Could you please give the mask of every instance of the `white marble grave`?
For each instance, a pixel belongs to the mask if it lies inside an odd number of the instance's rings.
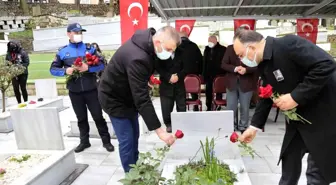
[[[61,151],[45,151],[47,150],[42,151],[38,150],[32,151],[26,150],[22,151],[15,151],[16,154],[33,154],[31,153],[40,154],[47,154],[51,156],[45,159],[42,163],[32,167],[29,171],[18,178],[10,185],[27,185],[25,184],[34,185],[58,185],[62,183],[65,179],[75,171],[76,167],[75,155],[72,149],[68,149]]]
[[[15,136],[18,149],[27,150],[64,150],[64,143],[63,138],[58,111],[56,107],[40,107],[38,108],[13,108],[10,110],[12,119],[12,123],[14,128]]]
[[[55,78],[51,79],[39,79],[35,80],[35,85],[36,97],[38,98],[42,98],[53,99],[58,97],[58,94],[56,80]]]
[[[233,172],[237,174],[238,182],[234,185],[251,185],[251,182],[247,173],[237,144],[232,144],[229,140],[230,135],[233,131],[233,111],[210,111],[206,112],[176,112],[172,113],[172,125],[173,133],[178,129],[184,131],[184,138],[177,140],[171,148],[164,161],[165,163],[163,169],[162,176],[168,179],[173,179],[174,177],[175,168],[180,165],[187,163],[191,159],[200,159],[202,156],[202,150],[199,150],[201,146],[200,141],[205,141],[206,137],[212,138],[212,137],[216,138],[215,154],[219,159],[228,164]]]
[[[13,131],[13,127],[12,125],[10,113],[8,111],[4,113],[1,113],[0,111],[0,133],[8,133]]]
[[[63,97],[58,97],[55,99],[43,99],[43,101],[41,101],[33,100],[37,103],[33,104],[29,104],[29,102],[28,102],[26,107],[21,108],[19,109],[33,108],[50,107],[56,107],[58,111],[60,111],[64,110]],[[13,105],[8,108],[8,110],[15,109],[19,108],[18,107],[18,105]]]

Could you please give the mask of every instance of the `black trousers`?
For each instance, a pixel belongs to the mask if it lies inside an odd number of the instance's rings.
[[[181,92],[183,93],[176,93],[172,96],[160,96],[161,105],[163,120],[166,126],[171,126],[171,111],[172,113],[174,106],[175,101],[176,103],[176,111],[179,112],[186,112],[186,97],[185,92]]]
[[[283,155],[282,160],[282,175],[280,180],[279,185],[297,185],[301,174],[302,164],[302,159],[303,157],[308,151],[298,131],[296,135],[291,142]],[[307,185],[330,185],[326,181],[322,176],[311,154],[308,155],[307,164],[306,176],[307,178]]]
[[[210,79],[206,81],[206,105],[208,110],[211,110],[212,106],[213,94],[213,79]],[[216,94],[216,99],[220,100],[221,99],[223,98],[223,94],[219,93]]]
[[[20,88],[21,90],[24,102],[27,102],[28,100],[28,95],[26,87],[27,85],[28,74],[22,74],[18,76],[13,78],[12,81],[12,82],[14,93],[18,103],[20,104],[22,101],[21,102],[21,97]]]
[[[82,92],[78,93],[70,92],[69,90],[69,94],[74,111],[78,120],[78,125],[80,133],[80,139],[81,143],[88,143],[89,141],[89,133],[90,129],[88,119],[87,110],[88,108],[90,112],[97,127],[99,134],[101,137],[103,144],[111,143],[110,142],[110,137],[106,121],[103,117],[102,109],[98,99],[98,94],[97,90],[93,90],[93,91]]]

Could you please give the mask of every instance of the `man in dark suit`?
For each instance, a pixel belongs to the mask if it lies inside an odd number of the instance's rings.
[[[235,116],[234,127],[235,131],[239,131],[243,133],[249,125],[249,111],[250,103],[253,93],[257,87],[257,67],[250,67],[242,63],[240,59],[237,56],[234,50],[232,45],[228,46],[222,62],[222,68],[227,72],[226,74],[225,85],[227,89],[226,92],[227,106],[228,110],[233,110]],[[240,105],[240,119],[238,122],[238,101]]]
[[[213,91],[213,81],[216,76],[225,74],[225,72],[221,67],[221,63],[224,56],[225,50],[226,52],[226,47],[218,43],[217,38],[215,35],[213,35],[209,37],[208,42],[209,42],[204,51],[204,55],[203,60],[204,64],[203,71],[202,75],[203,75],[206,85],[206,101],[207,111],[210,111],[212,107]],[[222,99],[222,94],[217,94],[215,99]]]
[[[99,100],[104,111],[108,114],[110,118],[119,143],[119,150],[121,162],[125,172],[129,172],[130,168],[130,164],[135,164],[138,159],[139,152],[138,148],[139,130],[138,113],[141,115],[150,131],[154,130],[160,139],[170,146],[176,141],[173,135],[168,133],[162,128],[149,95],[148,82],[154,71],[155,61],[156,57],[162,60],[168,60],[180,42],[180,36],[174,27],[166,26],[157,31],[152,28],[145,30],[139,30],[126,42],[116,51],[107,66],[101,78],[99,85]]]
[[[159,92],[160,90],[160,97],[163,120],[167,128],[167,132],[170,133],[172,132],[171,117],[171,113],[174,107],[174,103],[176,102],[176,112],[186,112],[186,93],[185,89],[184,82],[185,73],[183,69],[183,51],[179,46],[168,60],[159,60],[156,65],[156,69],[159,73],[161,82]]]
[[[184,65],[183,67],[186,75],[190,74],[201,75],[202,71],[203,62],[203,57],[201,52],[198,46],[193,42],[189,40],[188,35],[185,31],[180,33],[181,39],[181,45],[178,47],[183,50],[183,56],[184,56],[182,60]],[[197,94],[191,94],[193,100],[199,99]],[[198,111],[198,107],[194,105],[194,111]]]
[[[305,153],[309,153],[308,158],[308,167],[306,172],[308,184],[325,185],[336,181],[335,169],[336,163],[336,143],[334,142],[336,138],[336,113],[336,64],[333,58],[327,53],[311,42],[298,36],[290,35],[279,38],[267,37],[265,40],[262,35],[256,32],[249,30],[240,30],[236,32],[234,39],[234,49],[236,53],[242,60],[245,65],[252,67],[258,66],[261,77],[265,84],[269,84],[273,87],[273,91],[282,95],[274,101],[281,110],[289,110],[297,107],[296,112],[313,124],[292,121],[286,118],[286,130],[280,156],[280,160],[282,160],[282,175],[279,185],[293,185],[297,184],[301,173],[301,160]],[[256,135],[257,130],[263,128],[266,122],[268,115],[273,103],[272,99],[261,99],[257,106],[249,128],[243,134],[239,139],[245,142],[251,142]]]

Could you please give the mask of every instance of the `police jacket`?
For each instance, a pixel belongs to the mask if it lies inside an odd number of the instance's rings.
[[[74,78],[68,81],[67,85],[67,89],[72,92],[83,92],[92,90],[97,89],[97,80],[96,73],[104,69],[104,65],[103,60],[101,56],[97,54],[96,49],[93,47],[87,48],[83,42],[78,43],[70,43],[59,50],[55,57],[55,58],[51,65],[50,69],[50,73],[54,76],[62,77],[66,75],[66,69],[72,66],[77,57],[85,57],[86,53],[91,53],[89,54],[96,55],[100,60],[99,65],[89,67],[88,71],[84,72],[82,76],[78,78]]]

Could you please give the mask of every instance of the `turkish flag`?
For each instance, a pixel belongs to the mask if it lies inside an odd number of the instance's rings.
[[[318,26],[319,20],[317,19],[297,19],[297,35],[307,39],[311,41],[315,44],[316,44],[318,31]]]
[[[120,5],[120,16],[121,36],[121,40],[122,44],[128,40],[134,34],[136,30],[141,29],[147,29],[148,25],[148,0],[121,0],[119,1]]]
[[[235,19],[234,22],[234,31],[238,30],[237,29],[242,27],[243,28],[250,30],[255,30],[255,28],[256,20],[252,19]]]
[[[176,20],[175,23],[175,29],[180,32],[186,32],[188,35],[189,37],[193,29],[194,25],[196,21],[197,20]]]

